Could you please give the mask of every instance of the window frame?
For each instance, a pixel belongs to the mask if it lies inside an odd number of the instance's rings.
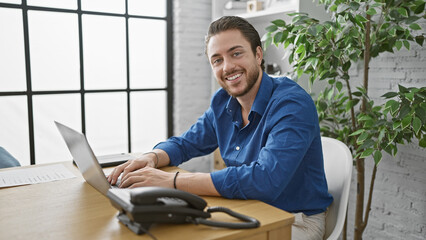
[[[13,8],[22,10],[25,61],[26,91],[0,91],[0,97],[7,96],[27,96],[27,101],[29,140],[30,165],[33,165],[37,163],[35,155],[35,146],[33,100],[33,96],[38,95],[61,94],[80,94],[81,102],[81,120],[82,132],[86,134],[85,96],[88,93],[125,92],[127,97],[127,130],[128,152],[132,152],[131,136],[131,92],[142,92],[165,91],[167,96],[166,105],[167,117],[166,121],[167,125],[167,137],[173,136],[173,27],[172,0],[166,0],[166,17],[161,17],[130,15],[128,13],[128,0],[125,0],[125,14],[102,12],[86,11],[81,9],[81,0],[77,0],[77,10],[68,9],[45,7],[27,5],[27,0],[22,0],[22,4],[0,3],[0,8]],[[80,90],[35,91],[32,90],[29,32],[28,23],[28,10],[49,11],[63,13],[75,13],[78,17],[78,28],[80,80]],[[84,49],[83,42],[83,29],[82,18],[83,14],[106,16],[125,17],[126,51],[126,88],[122,89],[85,89],[84,72],[84,64],[83,53]],[[130,73],[129,68],[130,64],[129,53],[129,18],[164,20],[166,23],[166,65],[167,72],[166,77],[166,86],[163,88],[130,88]]]

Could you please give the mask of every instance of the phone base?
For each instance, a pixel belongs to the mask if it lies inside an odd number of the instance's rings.
[[[121,223],[128,227],[129,229],[138,235],[145,234],[143,233],[148,233],[148,231],[152,223],[149,223],[143,224],[135,222],[129,219],[127,215],[123,213],[119,213],[117,216],[117,217]]]

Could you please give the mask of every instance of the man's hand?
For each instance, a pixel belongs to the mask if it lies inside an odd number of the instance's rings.
[[[126,177],[127,174],[136,170],[148,167],[154,168],[156,159],[155,160],[156,156],[153,154],[144,154],[135,159],[130,160],[116,167],[109,175],[107,179],[112,185],[115,185],[119,176],[122,172],[122,179]]]
[[[120,188],[133,188],[147,186],[157,186],[162,187],[173,188],[173,181],[175,173],[170,173],[157,169],[148,166],[138,170],[130,172],[122,177],[121,181]]]

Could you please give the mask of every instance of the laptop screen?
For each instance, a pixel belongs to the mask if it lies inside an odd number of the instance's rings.
[[[55,121],[55,123],[65,142],[72,156],[84,178],[88,183],[100,192],[105,195],[107,194],[110,185],[105,176],[100,165],[95,156],[86,138],[83,134],[76,131],[62,124]]]

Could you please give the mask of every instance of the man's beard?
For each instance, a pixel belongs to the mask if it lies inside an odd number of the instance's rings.
[[[253,87],[256,83],[258,79],[260,72],[257,68],[252,68],[254,69],[254,71],[247,72],[246,70],[247,76],[247,82],[246,80],[247,85],[243,90],[242,92],[238,93],[233,93],[229,90],[232,89],[227,85],[224,83],[220,84],[224,90],[225,89],[228,94],[234,98],[243,96],[249,92]],[[231,74],[233,73],[229,74],[227,75],[233,75]]]

